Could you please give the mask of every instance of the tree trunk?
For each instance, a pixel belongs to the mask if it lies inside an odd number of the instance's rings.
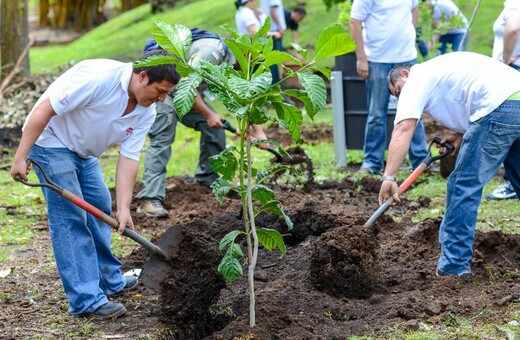
[[[13,70],[17,61],[22,54],[28,42],[28,10],[27,0],[0,0],[0,54],[1,58],[0,81],[7,77]],[[20,72],[27,74],[29,73],[29,61],[27,56],[20,66]]]

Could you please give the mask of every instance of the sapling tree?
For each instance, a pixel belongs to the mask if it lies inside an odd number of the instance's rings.
[[[268,250],[279,249],[283,257],[287,251],[282,236],[278,230],[256,226],[255,217],[264,212],[283,217],[289,229],[294,225],[285,213],[280,202],[276,199],[275,192],[264,184],[264,179],[272,174],[286,169],[286,165],[276,164],[261,170],[254,167],[252,163],[253,146],[272,144],[285,156],[289,156],[275,139],[255,140],[251,137],[252,126],[273,122],[286,129],[295,141],[299,141],[301,137],[300,127],[303,121],[303,112],[295,106],[284,101],[285,96],[303,101],[306,115],[311,119],[326,106],[326,89],[324,80],[316,72],[330,78],[330,70],[316,65],[321,60],[350,52],[356,48],[354,42],[338,23],[323,29],[319,35],[313,55],[297,44],[292,45],[301,58],[297,58],[287,53],[273,50],[273,40],[266,37],[270,24],[268,18],[258,32],[252,36],[239,34],[234,28],[228,25],[221,26],[230,37],[223,40],[236,59],[236,65],[223,64],[217,65],[204,61],[193,68],[186,56],[191,43],[191,30],[181,25],[170,25],[161,21],[154,21],[152,35],[161,47],[172,53],[176,57],[152,56],[142,63],[148,65],[174,63],[182,76],[173,101],[180,119],[192,108],[196,94],[196,89],[203,80],[207,83],[209,92],[221,102],[236,118],[240,133],[239,146],[230,146],[218,155],[211,157],[212,168],[222,176],[211,185],[216,198],[222,205],[224,196],[232,190],[239,194],[242,200],[243,229],[230,232],[220,241],[219,249],[225,252],[218,270],[228,282],[243,276],[242,260],[245,255],[237,239],[245,235],[247,247],[248,278],[250,297],[250,326],[255,327],[255,309],[254,274],[260,244]],[[282,64],[288,61],[301,67],[297,72],[285,67],[285,77],[273,85],[269,66]],[[280,88],[281,83],[291,77],[297,77],[304,90]],[[275,110],[266,110],[267,105]]]

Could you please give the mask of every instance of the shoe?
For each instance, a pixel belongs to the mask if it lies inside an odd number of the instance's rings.
[[[510,182],[508,181],[503,184],[497,187],[492,193],[485,196],[488,199],[494,200],[515,199],[517,198],[516,192],[514,190]]]
[[[439,277],[446,277],[450,276],[455,277],[469,277],[474,275],[470,272],[466,272],[458,274],[450,274],[442,272],[443,271],[436,270],[436,276]]]
[[[150,199],[145,201],[138,207],[137,212],[139,213],[143,213],[149,216],[160,218],[167,218],[169,214],[168,213],[168,212],[163,206],[160,200],[156,199]]]
[[[77,317],[88,317],[100,319],[113,319],[121,316],[126,313],[126,308],[120,303],[108,302],[103,305],[97,308],[94,312],[77,315]]]
[[[363,167],[362,167],[356,172],[359,174],[374,174],[374,173],[371,169]]]
[[[121,295],[128,291],[130,291],[136,288],[138,284],[138,280],[136,276],[130,275],[128,276],[124,276],[124,277],[126,281],[125,285],[122,290],[116,293],[108,295],[108,297],[113,297]]]

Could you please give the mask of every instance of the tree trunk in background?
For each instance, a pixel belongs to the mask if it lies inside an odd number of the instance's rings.
[[[121,0],[121,11],[124,12],[134,8],[142,5],[148,2],[148,0]]]
[[[28,36],[28,7],[27,0],[0,0],[0,54],[1,62],[0,81],[7,77],[13,70],[16,63],[22,54],[29,41]],[[20,68],[20,72],[29,74],[29,61],[27,55]]]
[[[150,0],[150,1],[152,8],[152,13],[154,14],[165,11],[167,9],[172,8],[180,1],[178,0]]]

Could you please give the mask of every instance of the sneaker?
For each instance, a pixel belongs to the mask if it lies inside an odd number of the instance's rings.
[[[108,297],[113,297],[121,295],[128,291],[130,291],[136,288],[138,284],[138,280],[136,276],[132,275],[128,275],[130,276],[124,276],[124,277],[126,281],[125,285],[122,290],[116,293],[108,295]]]
[[[167,218],[169,214],[168,213],[168,212],[163,206],[160,200],[156,199],[148,199],[150,200],[143,201],[143,203],[138,207],[137,212],[139,213],[143,213],[149,216],[160,218]]]
[[[359,174],[374,174],[374,173],[370,168],[362,167],[356,172]]]
[[[495,189],[492,193],[485,196],[488,199],[494,200],[515,199],[517,198],[516,192],[514,190],[510,182],[506,180],[506,182]]]
[[[77,315],[77,317],[90,317],[100,319],[113,319],[121,316],[126,313],[126,308],[120,303],[108,302],[103,305],[97,308],[94,312]]]

